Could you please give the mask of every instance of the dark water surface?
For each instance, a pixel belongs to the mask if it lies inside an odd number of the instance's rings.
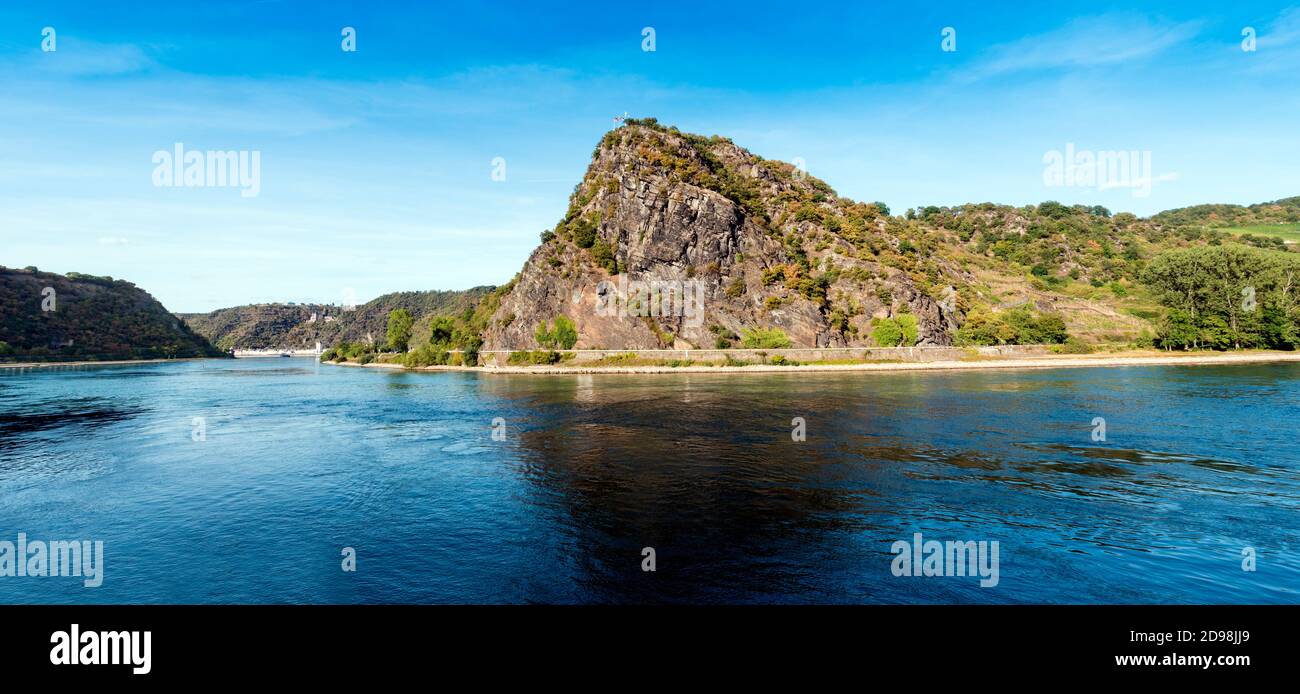
[[[145,603],[562,602],[1176,603],[1300,602],[1300,365],[1141,367],[970,373],[524,376],[397,372],[324,366],[297,358],[108,367],[55,373],[0,373],[0,538],[104,540],[104,585],[88,590],[75,578],[0,577],[0,602]],[[895,577],[890,546],[918,532],[928,540],[999,541],[1000,583],[985,589],[972,577]],[[340,570],[342,547],[357,549],[357,572]],[[642,572],[642,547],[656,549],[657,572]],[[790,440],[794,417],[806,419],[807,441]],[[1106,441],[1092,441],[1094,417],[1106,419]],[[1243,548],[1255,550],[1257,571],[1242,571]],[[205,418],[206,441],[191,440],[195,417]],[[492,440],[492,420],[505,419],[505,441]]]

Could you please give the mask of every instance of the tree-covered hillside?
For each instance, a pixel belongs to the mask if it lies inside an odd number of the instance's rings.
[[[472,309],[493,287],[477,287],[461,291],[415,291],[390,293],[353,308],[322,304],[258,304],[221,309],[205,314],[179,314],[193,329],[223,349],[296,349],[313,348],[318,341],[325,347],[346,343],[383,343],[386,339],[388,316],[393,310],[404,309],[414,318],[413,335],[426,341],[430,332],[430,322],[434,317],[460,314]]]
[[[1152,220],[1157,223],[1170,226],[1196,226],[1213,228],[1236,227],[1270,224],[1291,224],[1300,223],[1300,195],[1274,201],[1246,206],[1226,204],[1205,204],[1165,211],[1153,216]]]
[[[18,270],[0,267],[0,359],[44,361],[132,359],[224,356],[221,352],[170,313],[148,293],[127,281],[70,273],[66,276],[30,268]]]

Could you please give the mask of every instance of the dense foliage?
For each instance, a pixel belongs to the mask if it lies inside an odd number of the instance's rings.
[[[531,351],[519,351],[511,352],[507,358],[507,364],[514,366],[539,365],[550,365],[555,364],[561,361],[562,355],[558,352],[551,350],[533,350]]]
[[[1059,344],[1067,342],[1068,334],[1064,320],[1057,314],[1038,314],[1024,307],[995,313],[985,310],[975,310],[967,315],[965,324],[957,331],[954,342],[960,346]]]
[[[548,349],[572,349],[578,339],[578,333],[572,320],[565,316],[557,316],[550,328],[545,322],[538,325],[534,336],[539,345]]]
[[[911,346],[916,344],[918,337],[918,330],[916,316],[904,313],[892,318],[879,318],[872,321],[873,328],[872,338],[879,346],[886,347]]]
[[[1166,211],[1157,214],[1152,218],[1155,222],[1173,227],[1196,226],[1221,227],[1237,227],[1264,224],[1285,224],[1300,223],[1300,196],[1246,206],[1222,204],[1206,204]]]
[[[785,332],[779,328],[765,328],[757,327],[742,331],[741,338],[741,344],[742,348],[759,349],[775,349],[791,347],[791,342]]]
[[[411,330],[414,322],[410,312],[403,308],[399,308],[389,312],[386,334],[388,345],[393,349],[400,352],[406,352],[411,334]]]
[[[1147,268],[1144,277],[1168,312],[1160,324],[1157,343],[1165,348],[1260,348],[1293,349],[1300,340],[1300,254],[1226,245],[1190,248],[1159,255]]]
[[[150,295],[129,282],[74,273],[64,276],[32,269],[17,270],[0,267],[0,358],[8,360],[52,361],[206,357],[226,356],[166,309]]]

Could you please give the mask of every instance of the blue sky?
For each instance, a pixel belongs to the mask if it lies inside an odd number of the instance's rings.
[[[600,135],[624,112],[707,134],[724,134],[763,157],[804,161],[809,171],[853,199],[886,201],[893,209],[987,201],[1022,205],[1052,199],[1145,213],[1202,202],[1252,203],[1300,194],[1300,9],[1269,3],[1149,2],[1141,11],[1103,2],[988,5],[981,3],[852,3],[850,8],[794,3],[398,3],[260,2],[189,3],[42,3],[0,11],[0,265],[108,275],[132,280],[175,311],[201,311],[249,302],[367,300],[386,291],[459,288],[507,281],[562,213]],[[1045,186],[1043,156],[1070,143],[1081,150],[1149,150],[1157,181],[1146,198],[1127,190]],[[248,198],[231,188],[166,188],[153,185],[153,154],[178,142],[193,150],[257,150],[261,156],[260,193]],[[344,25],[357,29],[357,51],[340,50]],[[943,27],[956,29],[956,52],[941,51]],[[56,29],[56,51],[40,50],[45,26]],[[1256,51],[1242,51],[1242,28],[1256,29]],[[655,28],[655,52],[642,51],[642,28]],[[506,160],[505,181],[491,179],[496,156]]]

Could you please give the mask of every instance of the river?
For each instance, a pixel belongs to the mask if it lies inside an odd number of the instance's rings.
[[[88,588],[77,576],[0,576],[0,603],[1300,603],[1300,364],[1177,366],[928,373],[710,374],[537,376],[344,368],[296,358],[199,361],[21,373],[0,371],[0,539],[103,541],[102,585]],[[917,534],[925,541],[997,545],[996,578],[956,574],[951,560],[935,576],[898,570]]]

